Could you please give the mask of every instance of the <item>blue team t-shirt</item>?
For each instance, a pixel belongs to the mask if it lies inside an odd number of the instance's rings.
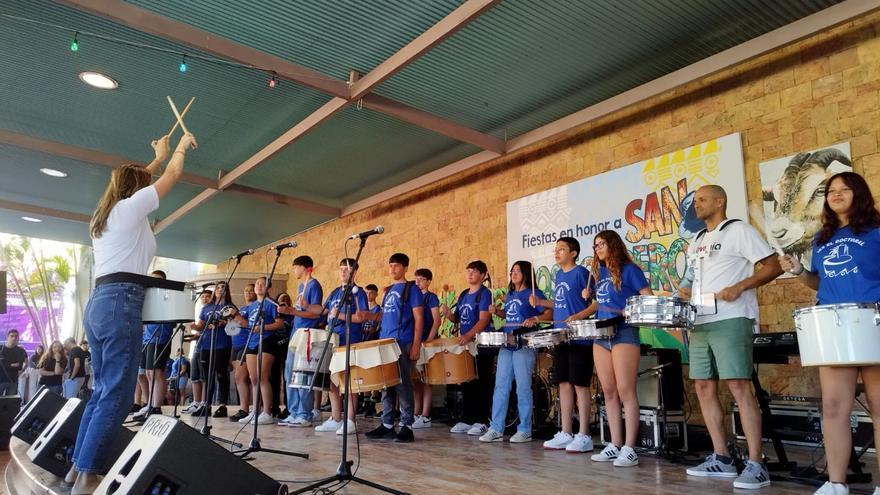
[[[243,347],[247,341],[247,349],[256,349],[259,343],[259,324],[257,317],[259,313],[260,301],[257,300],[240,309],[241,316],[248,321],[248,329],[242,328],[242,330],[237,336],[240,343],[239,347]],[[280,318],[277,312],[277,303],[268,298],[266,298],[263,304],[263,321],[267,327],[275,322],[276,318]],[[263,335],[263,341],[274,333],[273,332],[264,330]],[[253,335],[248,341],[248,331],[253,328]]]
[[[324,305],[324,308],[329,311],[335,308],[338,309],[338,317],[332,329],[339,337],[339,341],[340,345],[346,345],[345,336],[346,331],[345,326],[345,314],[349,304],[341,305],[340,304],[344,291],[344,287],[338,287],[331,292]],[[365,291],[360,287],[356,287],[353,295],[355,306],[352,310],[353,315],[359,311],[364,311],[368,310],[368,304]],[[358,323],[352,322],[350,329],[350,343],[355,344],[363,341],[362,323]],[[328,314],[328,325],[332,320]]]
[[[383,298],[381,326],[379,338],[395,338],[402,343],[412,343],[414,338],[414,326],[413,309],[420,308],[424,305],[423,295],[414,282],[400,282],[394,284],[387,289]],[[408,283],[410,284],[407,300],[404,304],[403,297],[404,287]]]
[[[197,350],[208,350],[212,348],[212,339],[213,339],[213,349],[224,349],[230,347],[230,338],[225,332],[225,325],[217,324],[222,318],[222,310],[231,305],[210,303],[202,307],[199,319],[207,325],[202,331],[202,335],[199,340]],[[210,321],[213,328],[208,328],[207,324]]]
[[[856,236],[848,225],[838,229],[828,241],[820,246],[814,243],[810,270],[819,277],[818,299],[820,304],[869,303],[880,302],[880,228],[875,228]]]
[[[152,323],[144,325],[144,331],[142,341],[143,344],[164,344],[169,341],[173,333],[174,324],[168,323]]]
[[[305,306],[312,305],[322,305],[323,301],[323,290],[321,284],[315,279],[309,279],[305,284],[301,283],[298,286],[298,295],[295,302],[295,309],[302,311],[305,310]],[[317,328],[322,322],[322,316],[319,315],[314,318],[306,318],[298,316],[294,318],[292,331],[290,335],[293,336],[297,328]]]
[[[527,287],[519,291],[511,291],[507,293],[504,306],[506,323],[509,325],[504,328],[505,333],[512,333],[515,328],[509,324],[522,324],[526,319],[542,315],[543,313],[543,308],[535,308],[529,304],[529,299],[533,291]],[[547,299],[540,290],[535,290],[535,295],[538,300]]]
[[[588,305],[582,296],[583,289],[587,287],[589,271],[581,265],[577,265],[567,272],[561,269],[555,274],[555,292],[554,297],[553,320],[559,322],[554,324],[554,328],[565,328],[566,324],[562,322],[570,316],[586,309]],[[592,345],[592,340],[572,341],[573,345]]]
[[[482,311],[488,311],[493,301],[491,291],[484,286],[480,286],[477,291],[471,293],[469,290],[459,297],[457,304],[457,314],[459,321],[459,334],[463,335],[470,331],[478,322]]]
[[[182,356],[178,358],[171,361],[173,362],[169,368],[169,373],[168,377],[171,378],[180,376],[180,370],[182,365],[189,367],[189,360]]]
[[[600,266],[599,270],[598,283],[595,279],[591,281],[591,288],[599,305],[596,315],[598,319],[602,320],[620,316],[626,304],[626,300],[649,285],[643,271],[632,262],[624,264],[621,270],[621,286],[619,290],[615,287],[610,271],[604,266]]]
[[[424,298],[424,310],[422,340],[424,343],[427,339],[434,322],[432,308],[439,308],[439,297],[434,293],[429,291],[423,294]]]
[[[379,325],[379,321],[367,321],[362,324],[362,333],[366,334],[375,330]],[[367,309],[372,314],[380,314],[382,310],[381,306],[377,304],[375,307]]]

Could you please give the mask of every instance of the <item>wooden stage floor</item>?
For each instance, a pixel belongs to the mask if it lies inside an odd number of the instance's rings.
[[[438,424],[431,428],[415,430],[416,442],[409,444],[367,440],[363,435],[350,436],[349,457],[356,463],[360,452],[360,465],[356,474],[360,477],[414,494],[528,494],[557,495],[595,493],[625,493],[678,495],[716,493],[811,494],[815,488],[788,482],[775,482],[769,487],[757,491],[732,489],[732,480],[704,479],[685,476],[685,464],[677,464],[645,454],[640,457],[640,465],[633,468],[615,468],[611,464],[590,462],[588,455],[543,450],[540,441],[513,445],[508,442],[486,444],[471,436],[449,433],[447,424]],[[264,448],[290,450],[309,453],[309,460],[266,453],[254,454],[252,464],[275,479],[284,480],[292,490],[306,485],[302,482],[335,474],[340,457],[341,437],[331,433],[317,433],[311,428],[297,428],[270,425],[260,426],[259,437]],[[245,428],[224,418],[212,421],[214,435],[248,444],[252,434],[252,425]],[[809,463],[814,449],[788,447],[792,460]],[[345,494],[377,494],[381,492],[358,484],[350,484],[336,493]],[[359,427],[363,433],[376,426],[377,420],[358,418]],[[869,454],[864,457],[868,469],[878,478],[875,457]],[[871,493],[873,486],[854,486],[853,493]],[[185,415],[182,420],[192,425],[194,419]],[[55,488],[58,484],[45,480]],[[821,457],[821,449],[814,454]],[[191,468],[205,463],[197,462]]]

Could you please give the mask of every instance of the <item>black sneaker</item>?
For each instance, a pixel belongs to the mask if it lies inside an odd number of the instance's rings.
[[[195,410],[190,413],[192,417],[199,417],[212,414],[211,413],[211,408],[205,405],[202,405]]]
[[[249,413],[240,409],[235,414],[229,417],[229,420],[235,422],[248,416],[250,414]]]
[[[221,405],[214,411],[213,416],[215,418],[223,418],[228,416],[227,410],[226,406]]]
[[[376,416],[375,409],[376,411],[375,403],[371,401],[367,401],[365,405],[364,416],[366,418],[371,418]]]
[[[401,443],[410,443],[414,441],[414,436],[411,428],[407,426],[401,426],[399,432],[394,439],[394,442]]]
[[[141,405],[134,403],[131,407],[129,413],[136,413],[140,411],[143,407],[143,405]]]
[[[282,411],[277,415],[277,418],[281,420],[286,419],[289,415],[289,413],[286,409]]]
[[[158,407],[154,407],[146,411],[133,415],[131,421],[141,423],[145,422],[150,415],[157,414],[162,415],[162,410]]]
[[[381,424],[376,428],[366,433],[365,436],[371,439],[393,439],[397,438],[397,433],[394,428],[388,428]]]

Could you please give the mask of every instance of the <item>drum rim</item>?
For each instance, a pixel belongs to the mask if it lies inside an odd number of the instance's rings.
[[[397,341],[392,338],[387,338],[376,340],[364,341],[351,344],[351,350],[359,350],[373,347],[377,347],[383,345],[389,345]],[[347,345],[341,345],[336,348],[334,352],[344,352]]]
[[[456,346],[460,345],[458,342],[458,338],[454,337],[446,338],[436,339],[422,343],[422,347],[437,347],[452,346]]]
[[[880,303],[842,303],[838,304],[833,304],[809,306],[793,310],[792,314],[795,318],[801,314],[806,314],[814,312],[831,311],[835,311],[839,309],[874,309],[876,312],[880,307]]]
[[[634,295],[627,298],[627,305],[632,301],[650,301],[654,300],[659,301],[666,301],[679,302],[685,304],[690,305],[689,299],[672,296],[648,295],[642,295]]]

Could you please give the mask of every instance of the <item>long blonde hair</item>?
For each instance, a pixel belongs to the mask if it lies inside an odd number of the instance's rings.
[[[101,237],[104,232],[109,215],[116,203],[131,196],[139,190],[149,185],[151,181],[151,176],[144,166],[134,164],[126,164],[113,170],[110,181],[97,205],[90,222],[89,234],[91,238],[96,239]]]

